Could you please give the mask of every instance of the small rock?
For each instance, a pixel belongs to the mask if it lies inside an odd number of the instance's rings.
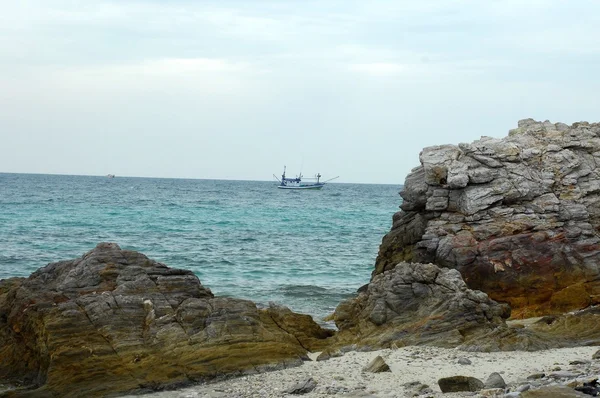
[[[583,365],[591,363],[591,361],[589,360],[579,359],[568,362],[571,365]]]
[[[557,371],[549,374],[548,377],[556,379],[569,378],[575,378],[579,376],[579,374],[577,373],[566,371]]]
[[[391,371],[389,367],[382,357],[381,356],[377,356],[371,363],[364,368],[363,367],[363,371],[374,373],[386,372],[390,372]]]
[[[454,376],[452,377],[442,378],[438,380],[438,384],[440,388],[443,393],[452,392],[459,392],[468,391],[475,392],[480,390],[484,388],[484,383],[480,380],[473,377],[461,376]]]
[[[425,394],[430,394],[434,391],[430,389],[428,385],[422,383],[417,381],[413,381],[415,382],[404,383],[403,386],[407,391],[408,395],[406,396],[417,396]]]
[[[305,394],[311,392],[317,385],[316,381],[312,378],[308,378],[296,384],[287,390],[285,391],[289,394],[293,394],[296,395]]]
[[[517,388],[517,392],[523,392],[528,390],[532,387],[531,386],[530,384],[524,384],[526,385],[522,385]]]
[[[472,363],[469,359],[462,357],[458,359],[458,364],[465,365],[471,365]]]
[[[545,374],[543,373],[537,373],[527,376],[528,381],[529,380],[535,380],[540,379],[545,377]]]
[[[600,359],[600,350],[596,351],[592,356],[592,359]]]
[[[316,361],[323,361],[328,360],[331,358],[339,357],[344,356],[342,352],[338,350],[332,352],[326,350],[322,352],[317,356]]]
[[[589,397],[589,396],[565,386],[545,386],[538,389],[531,389],[522,393],[520,393],[520,397],[525,398],[564,398]]]
[[[502,389],[506,387],[506,384],[504,380],[500,374],[496,372],[490,374],[485,383],[485,387],[489,389],[499,388]]]

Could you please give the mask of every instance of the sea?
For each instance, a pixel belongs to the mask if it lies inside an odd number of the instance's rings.
[[[400,185],[328,183],[322,190],[277,190],[276,182],[215,180],[52,175],[0,173],[0,279],[29,276],[33,271],[50,263],[80,257],[101,242],[117,242],[122,249],[136,250],[171,267],[190,269],[215,295],[249,299],[264,307],[272,302],[289,307],[294,311],[312,315],[319,323],[334,310],[339,302],[354,295],[359,287],[368,283],[382,238],[390,230],[393,214],[398,210]]]

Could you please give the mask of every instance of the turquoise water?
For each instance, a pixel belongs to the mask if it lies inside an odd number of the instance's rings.
[[[368,282],[382,237],[389,231],[393,214],[399,207],[398,185],[329,184],[321,191],[293,191],[276,189],[274,182],[166,179],[12,174],[0,174],[0,278],[24,276],[49,263],[79,257],[102,241],[116,242],[124,249],[137,250],[172,267],[191,269],[214,294],[248,299],[264,304],[273,301],[319,319],[332,312],[339,301],[353,294],[357,288]]]

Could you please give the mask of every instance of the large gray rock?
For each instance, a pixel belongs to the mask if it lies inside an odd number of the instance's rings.
[[[504,380],[500,374],[496,372],[495,372],[491,374],[490,374],[486,380],[484,384],[485,384],[485,388],[490,389],[494,389],[498,388],[502,389],[506,387],[506,384]]]
[[[401,195],[403,199],[400,212],[394,215],[392,229],[382,241],[373,277],[406,262],[432,263],[459,270],[470,288],[485,291],[494,300],[510,303],[515,316],[532,316],[583,308],[600,302],[600,191],[600,124],[576,123],[571,126],[525,119],[503,139],[484,137],[470,144],[448,145],[425,148],[420,155],[421,164],[408,175]]]
[[[361,293],[355,298],[344,301],[336,308],[333,318],[339,330],[333,346],[356,346],[377,348],[419,344],[428,344],[446,347],[456,347],[479,335],[489,333],[498,328],[507,328],[503,320],[511,314],[508,306],[499,304],[490,299],[485,293],[468,289],[459,272],[453,269],[441,268],[432,264],[404,263],[390,271],[375,276],[365,291]]]

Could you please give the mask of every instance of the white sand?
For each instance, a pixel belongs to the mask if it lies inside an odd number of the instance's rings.
[[[599,347],[581,347],[533,352],[517,352],[477,353],[430,347],[406,347],[395,350],[388,349],[370,352],[350,352],[339,358],[333,358],[327,361],[308,361],[299,367],[249,376],[186,388],[180,390],[155,393],[146,396],[171,398],[180,397],[293,397],[283,392],[298,382],[311,376],[318,384],[314,391],[301,396],[306,397],[344,396],[351,397],[402,397],[409,396],[403,384],[417,381],[428,385],[434,392],[423,397],[457,397],[473,395],[462,393],[442,394],[437,383],[438,378],[460,375],[476,377],[484,382],[491,373],[498,371],[509,385],[524,384],[527,376],[536,373],[549,373],[558,368],[564,371],[571,370],[578,370],[584,373],[597,375],[598,367],[594,364],[572,366],[568,364],[574,360],[590,360]],[[392,372],[373,374],[362,370],[370,361],[378,355],[382,355]],[[469,359],[473,363],[469,365],[460,365],[457,361],[462,357]]]

